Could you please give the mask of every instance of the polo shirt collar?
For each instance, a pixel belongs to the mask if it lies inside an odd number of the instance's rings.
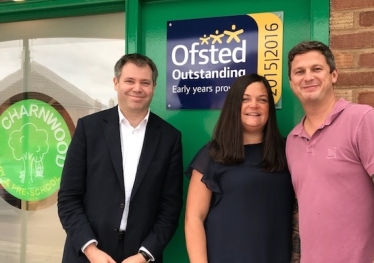
[[[334,121],[347,106],[350,103],[342,98],[340,98],[336,103],[332,111],[328,117],[326,118],[325,122],[321,125],[320,129],[322,129],[324,126],[329,125]],[[304,131],[303,124],[306,118],[306,116],[304,116],[301,121],[291,132],[292,135],[301,135],[303,132]]]

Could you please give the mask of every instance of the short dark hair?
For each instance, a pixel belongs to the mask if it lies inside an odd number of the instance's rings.
[[[302,54],[311,51],[318,51],[325,57],[326,61],[330,68],[330,73],[332,73],[335,69],[336,71],[336,65],[334,56],[332,52],[328,46],[321,42],[317,41],[303,41],[296,45],[289,51],[288,56],[288,76],[290,80],[291,70],[291,64],[294,59],[296,55]]]
[[[257,82],[263,83],[267,91],[269,107],[269,117],[263,131],[263,141],[262,166],[265,171],[282,171],[287,168],[287,164],[285,154],[285,140],[281,135],[277,125],[275,105],[274,99],[271,88],[266,78],[257,74],[250,74],[239,77],[235,80],[227,94],[223,107],[213,133],[212,139],[210,143],[209,152],[214,161],[225,164],[234,164],[243,162],[245,157],[243,135],[243,127],[241,119],[241,109],[243,101],[243,96],[246,89],[250,84]]]
[[[132,63],[140,67],[146,66],[147,65],[151,68],[152,72],[152,80],[154,85],[157,83],[158,71],[156,66],[154,62],[148,57],[144,55],[137,53],[133,53],[131,54],[127,54],[121,57],[116,63],[114,67],[114,74],[117,79],[119,79],[121,75],[123,66],[127,63]]]

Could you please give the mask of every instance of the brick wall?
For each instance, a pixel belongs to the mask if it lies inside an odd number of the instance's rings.
[[[335,90],[338,97],[343,97],[350,101],[359,103],[368,104],[374,107],[374,0],[330,0],[331,9],[330,20],[330,46],[335,56],[339,75]]]

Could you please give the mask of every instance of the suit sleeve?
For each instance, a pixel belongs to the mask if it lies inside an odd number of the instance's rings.
[[[145,239],[142,244],[154,257],[156,260],[161,256],[164,249],[174,234],[177,228],[180,214],[183,203],[183,167],[182,152],[181,135],[179,131],[175,140],[166,171],[167,171],[162,189],[160,206],[159,212],[150,234]]]
[[[58,195],[58,214],[62,225],[67,234],[67,239],[77,253],[81,253],[81,248],[90,240],[95,239],[95,236],[89,223],[86,215],[83,202],[85,193],[86,172],[86,140],[84,126],[82,120],[79,118],[74,135],[68,149],[62,173],[60,189]]]

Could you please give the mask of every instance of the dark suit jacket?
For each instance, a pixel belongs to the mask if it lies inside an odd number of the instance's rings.
[[[118,108],[114,107],[82,118],[78,120],[77,126],[68,150],[62,174],[60,189],[58,195],[58,213],[63,227],[67,234],[62,262],[72,263],[89,262],[80,249],[90,240],[95,238],[98,242],[98,248],[112,256],[116,250],[118,239],[117,233],[124,209],[125,197],[119,123]],[[155,263],[162,263],[162,252],[176,230],[183,201],[182,192],[183,171],[181,137],[180,132],[155,114],[150,113],[139,163],[130,201],[129,213],[125,238],[125,257],[136,254],[142,245],[149,250],[156,259]]]

